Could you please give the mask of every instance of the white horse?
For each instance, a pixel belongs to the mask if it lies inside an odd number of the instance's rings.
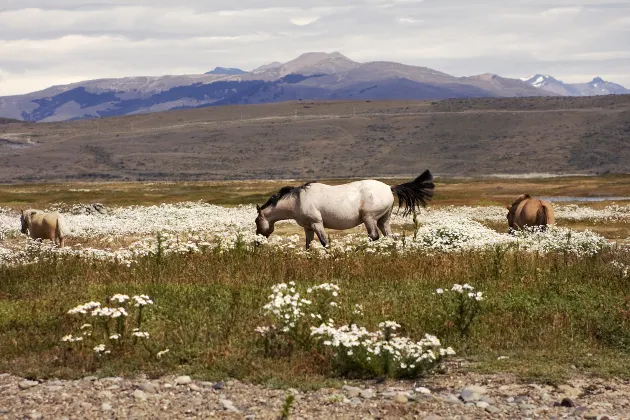
[[[420,205],[425,206],[432,196],[434,187],[431,173],[427,170],[413,181],[395,186],[390,186],[377,180],[363,180],[335,186],[318,183],[309,183],[296,187],[286,186],[270,197],[266,203],[257,207],[258,215],[255,221],[257,228],[256,233],[269,237],[274,230],[274,223],[281,220],[293,219],[305,230],[307,250],[316,234],[323,247],[329,245],[324,228],[340,230],[350,229],[363,223],[370,238],[376,241],[379,237],[379,229],[384,236],[391,235],[390,218],[394,202],[394,193],[399,198],[399,207],[406,206],[403,215],[407,215]]]
[[[28,233],[31,238],[36,239],[49,239],[60,247],[64,247],[66,230],[63,218],[57,213],[47,213],[39,210],[29,209],[27,210],[21,210],[21,231],[24,235]]]

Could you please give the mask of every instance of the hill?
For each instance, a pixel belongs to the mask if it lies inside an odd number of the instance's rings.
[[[61,180],[187,180],[319,178],[413,176],[428,168],[438,175],[476,176],[492,174],[562,173],[630,173],[630,149],[626,146],[630,135],[630,95],[579,97],[457,99],[440,101],[346,101],[324,102],[300,101],[261,105],[215,107],[70,122],[32,124],[21,122],[0,125],[0,183]]]

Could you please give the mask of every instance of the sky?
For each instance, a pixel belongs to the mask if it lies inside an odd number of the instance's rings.
[[[0,96],[27,93],[55,85],[99,78],[203,73],[217,66],[241,68],[247,70],[275,61],[289,61],[302,53],[316,51],[339,52],[359,62],[382,60],[428,67],[457,76],[491,73],[518,78],[540,73],[549,74],[566,82],[587,82],[597,75],[630,88],[630,0],[611,1],[591,0],[315,0],[167,0],[0,0]]]

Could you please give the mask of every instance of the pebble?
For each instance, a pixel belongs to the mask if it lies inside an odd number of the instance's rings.
[[[101,398],[108,399],[113,399],[114,395],[111,391],[108,391],[107,390],[99,392],[98,396]]]
[[[424,387],[418,387],[414,389],[416,390],[415,391],[421,394],[431,394],[431,392],[428,388]]]
[[[346,392],[347,396],[352,399],[352,398],[357,397],[361,394],[362,390],[361,388],[345,385],[341,389]]]
[[[58,392],[62,390],[64,388],[61,386],[48,386],[45,388],[49,391],[54,392]]]
[[[43,417],[43,416],[40,412],[36,411],[32,411],[27,415],[29,419],[35,420],[42,419]]]
[[[394,402],[402,404],[404,404],[408,402],[408,399],[406,395],[402,393],[398,393],[394,398]]]
[[[502,410],[492,405],[487,405],[489,406],[485,407],[485,411],[491,414],[497,414],[501,412]]]
[[[225,383],[222,381],[218,381],[212,385],[212,388],[216,390],[220,390],[224,388],[225,387]]]
[[[364,399],[370,399],[374,398],[375,394],[373,390],[371,389],[367,389],[360,392],[360,397]]]
[[[107,403],[103,403],[101,406],[101,410],[104,411],[111,411],[113,408],[111,404]]]
[[[490,406],[490,404],[484,401],[478,401],[477,403],[476,401],[476,405],[479,409],[480,408],[484,409]]]
[[[229,412],[238,413],[239,411],[234,405],[232,401],[227,399],[220,399],[219,402],[222,405],[223,409]]]
[[[358,397],[354,397],[350,399],[350,404],[354,406],[357,406],[362,404],[362,400]]]
[[[136,400],[145,401],[146,401],[148,397],[146,393],[143,391],[139,389],[138,389],[134,391],[132,395]]]
[[[178,385],[184,385],[188,384],[192,382],[192,379],[189,377],[191,376],[181,376],[177,378],[176,377],[175,384]]]
[[[460,392],[460,398],[465,402],[473,402],[477,401],[481,398],[481,394],[478,393],[471,389],[467,388]]]
[[[22,390],[25,390],[33,387],[38,385],[40,383],[37,381],[27,380],[23,380],[18,383],[18,387]]]
[[[155,385],[150,382],[145,382],[137,385],[137,387],[138,389],[147,393],[156,393],[157,390]]]
[[[201,388],[197,385],[193,383],[192,383],[188,385],[188,386],[190,390],[196,392],[201,391]]]
[[[83,408],[87,410],[91,409],[94,406],[91,403],[87,402],[81,402],[79,405]]]
[[[565,407],[575,407],[575,404],[570,398],[566,397],[564,398],[563,398],[559,404],[560,406]]]
[[[96,376],[86,376],[88,377],[84,377],[83,380],[88,381],[94,381],[98,380],[98,377]]]
[[[452,395],[447,395],[443,397],[442,396],[443,401],[447,403],[452,404],[458,405],[463,404],[461,400],[456,396],[451,394]]]
[[[598,415],[595,413],[591,412],[587,412],[582,416],[587,420],[594,420],[598,419]]]

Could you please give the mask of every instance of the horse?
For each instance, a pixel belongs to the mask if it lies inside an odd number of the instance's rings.
[[[27,234],[34,239],[49,239],[60,247],[64,247],[66,230],[64,220],[58,213],[47,213],[39,210],[29,209],[26,210],[20,209],[21,215],[21,233]]]
[[[394,193],[398,198],[400,207],[404,206],[403,216],[408,216],[418,206],[426,206],[433,195],[434,184],[429,170],[425,170],[422,174],[412,181],[398,185],[392,186],[376,180],[362,180],[334,186],[321,183],[309,182],[297,187],[284,186],[261,206],[257,205],[256,233],[268,238],[274,230],[274,223],[281,220],[294,219],[304,230],[306,238],[306,247],[308,251],[315,234],[324,247],[329,246],[324,228],[342,230],[353,228],[363,223],[371,240],[379,240],[379,230],[385,236],[391,235],[390,218],[394,203]]]
[[[545,226],[556,223],[553,208],[549,202],[533,198],[527,194],[521,194],[512,205],[506,205],[508,211],[507,218],[510,233],[515,229],[521,229],[527,226],[541,226],[543,230],[547,228]]]

